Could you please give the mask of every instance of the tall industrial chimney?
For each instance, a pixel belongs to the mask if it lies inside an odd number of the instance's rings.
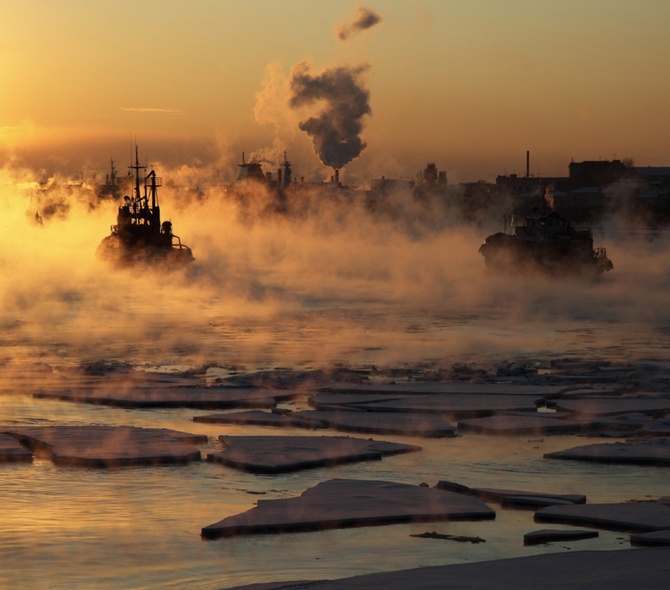
[[[530,176],[530,152],[531,151],[527,150],[526,155],[526,178],[529,178]]]

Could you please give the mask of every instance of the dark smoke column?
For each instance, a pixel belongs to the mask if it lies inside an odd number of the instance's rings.
[[[339,40],[346,41],[352,34],[369,29],[382,21],[381,17],[371,9],[362,5],[358,12],[358,18],[352,22],[341,26],[338,32]]]
[[[293,108],[310,105],[317,101],[324,101],[325,105],[320,115],[301,122],[298,127],[312,137],[315,150],[322,163],[338,170],[361,154],[367,144],[359,137],[363,127],[363,117],[370,114],[369,93],[364,87],[360,78],[368,68],[367,63],[354,68],[340,67],[329,69],[316,76],[310,75],[308,63],[301,63],[294,67],[290,80],[291,96],[289,104]]]

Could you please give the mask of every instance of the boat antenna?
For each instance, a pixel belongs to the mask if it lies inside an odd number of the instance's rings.
[[[140,200],[140,170],[144,170],[148,167],[146,165],[142,166],[139,162],[138,147],[139,146],[135,145],[135,164],[128,167],[135,170],[135,197],[137,202],[141,201]]]

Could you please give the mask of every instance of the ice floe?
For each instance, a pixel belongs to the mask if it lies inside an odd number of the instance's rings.
[[[208,460],[253,473],[274,474],[368,460],[381,460],[382,456],[418,451],[420,446],[339,436],[220,436],[219,439],[225,448],[221,451],[208,454]]]
[[[202,538],[211,539],[241,535],[312,531],[329,529],[384,525],[401,523],[455,520],[482,520],[495,518],[495,512],[478,499],[461,494],[425,487],[392,482],[343,479],[333,479],[320,484],[303,492],[299,497],[259,501],[256,507],[246,512],[226,518],[202,529]]]
[[[4,430],[4,434],[10,436],[34,452],[51,459],[55,464],[62,465],[86,467],[115,467],[136,465],[181,464],[201,460],[200,451],[191,445],[207,441],[207,437],[165,429],[158,429],[115,426],[82,426],[13,427]]]
[[[606,529],[634,532],[647,532],[670,529],[670,508],[666,503],[656,501],[636,502],[572,505],[556,505],[540,509],[535,514],[535,521],[540,522],[547,522],[593,526]]]
[[[7,434],[0,433],[0,463],[21,462],[27,462],[32,461],[33,456],[32,452],[24,447],[13,437]]]
[[[519,590],[519,588],[557,590],[629,590],[633,588],[648,590],[666,590],[670,584],[670,549],[631,549],[615,551],[580,551],[509,558],[482,562],[436,566],[360,575],[352,577],[332,580],[290,581],[249,585],[230,590],[285,590],[289,588],[308,588],[312,590],[415,590],[480,590],[484,588],[494,588],[498,590]]]
[[[274,408],[278,401],[291,399],[296,394],[274,390],[233,389],[228,387],[182,387],[170,388],[166,387],[152,388],[112,389],[106,387],[85,390],[79,389],[75,390],[40,392],[34,394],[34,398],[57,400],[129,408],[165,408],[184,407],[198,409],[261,408]]]
[[[560,451],[545,454],[545,458],[587,461],[605,463],[628,464],[656,466],[670,466],[670,438],[659,438],[655,439],[648,439],[630,440],[623,442],[590,444]]]

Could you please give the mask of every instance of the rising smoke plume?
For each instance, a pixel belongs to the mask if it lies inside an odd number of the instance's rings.
[[[382,21],[382,18],[371,9],[362,5],[358,12],[358,17],[352,22],[341,25],[338,30],[337,35],[340,40],[345,41],[352,35],[359,32],[370,28]]]
[[[319,116],[310,118],[301,122],[298,127],[312,137],[316,154],[325,165],[339,169],[360,155],[367,145],[360,137],[363,126],[363,116],[372,114],[369,104],[369,92],[363,85],[361,78],[370,66],[364,64],[351,68],[345,66],[325,70],[320,75],[312,75],[308,64],[303,62],[294,67],[290,80],[291,96],[289,104],[292,108],[309,106],[317,102],[324,102],[323,109]]]

